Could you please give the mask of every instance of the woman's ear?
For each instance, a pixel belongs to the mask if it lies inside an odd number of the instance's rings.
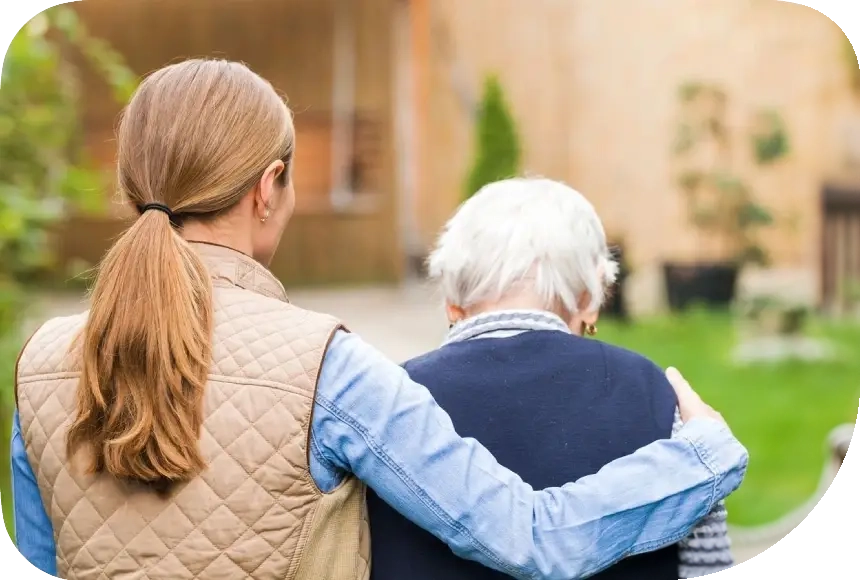
[[[458,306],[449,304],[446,304],[446,313],[450,327],[460,322],[466,318],[465,310]]]
[[[287,168],[282,160],[276,160],[269,165],[264,172],[259,184],[258,191],[255,202],[257,212],[260,218],[267,216],[276,204],[278,199],[278,189],[279,178]]]

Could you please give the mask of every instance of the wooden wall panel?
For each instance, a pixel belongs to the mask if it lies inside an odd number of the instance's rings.
[[[387,234],[386,215],[379,213],[356,213],[348,214],[319,213],[298,216],[289,224],[271,266],[272,271],[288,286],[310,286],[396,282],[400,277],[398,248]],[[59,264],[59,284],[67,280],[69,268],[73,261],[82,261],[91,265],[97,264],[109,246],[128,226],[129,220],[84,216],[79,216],[62,225],[56,233]]]
[[[853,307],[857,299],[854,295],[860,282],[860,185],[838,187],[832,186],[825,188],[822,197],[823,222],[821,248],[821,287],[822,303],[827,310],[838,313],[843,311],[847,307]]]
[[[298,194],[297,213],[289,227],[272,269],[289,284],[313,284],[395,280],[401,272],[396,224],[392,107],[391,9],[395,0],[355,0],[357,59],[356,97],[357,113],[355,170],[362,190],[371,193],[375,203],[363,204],[363,209],[334,212],[325,205],[331,186],[330,153],[334,0],[87,0],[73,4],[92,34],[104,38],[123,54],[134,71],[142,75],[172,62],[191,57],[214,56],[244,61],[285,95],[296,116],[297,155],[294,175]],[[116,197],[107,191],[105,197],[111,217],[78,216],[57,231],[61,261],[65,263],[78,258],[94,264],[126,225],[127,209],[114,203]],[[115,127],[121,107],[113,101],[105,83],[90,71],[85,71],[85,138],[92,156],[107,170],[113,170],[115,159]]]

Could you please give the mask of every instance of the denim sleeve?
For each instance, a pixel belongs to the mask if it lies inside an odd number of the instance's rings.
[[[720,501],[704,519],[700,520],[690,534],[679,542],[679,578],[685,580],[710,575],[734,566],[734,559],[731,549],[731,541],[728,533],[727,516],[727,510],[724,501]],[[672,432],[674,437],[684,427],[679,410],[676,409]]]
[[[716,504],[739,486],[746,472],[748,453],[723,424],[705,419],[690,421],[673,439],[659,441],[604,467],[600,472],[559,488],[535,491],[518,476],[500,465],[480,442],[457,436],[451,421],[425,388],[411,381],[405,371],[356,336],[341,332],[332,341],[321,368],[312,429],[313,454],[331,469],[354,474],[399,512],[449,545],[454,553],[517,578],[563,580],[590,576],[623,558],[676,543]]]
[[[18,550],[33,566],[46,573],[56,577],[56,550],[52,524],[44,507],[34,473],[29,462],[21,433],[20,419],[16,410],[14,417],[11,444],[12,487],[15,533]]]

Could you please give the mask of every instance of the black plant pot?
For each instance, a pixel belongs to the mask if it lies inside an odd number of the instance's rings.
[[[737,265],[732,263],[714,263],[680,264],[668,263],[663,266],[668,303],[671,310],[682,311],[695,304],[699,304],[715,309],[728,309],[735,297],[739,269]]]

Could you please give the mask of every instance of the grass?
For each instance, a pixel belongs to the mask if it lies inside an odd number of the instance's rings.
[[[749,526],[769,523],[804,503],[816,490],[826,457],[825,440],[832,427],[856,420],[860,395],[860,357],[850,356],[850,346],[860,344],[860,325],[817,322],[811,332],[839,343],[849,354],[838,362],[808,364],[796,362],[740,369],[730,363],[729,355],[736,342],[736,332],[730,317],[715,314],[694,313],[681,317],[665,317],[639,321],[629,326],[608,322],[600,324],[600,338],[647,355],[662,366],[677,366],[698,392],[725,416],[735,433],[750,450],[751,460],[744,486],[727,501],[732,524]],[[12,528],[8,455],[9,419],[13,368],[20,341],[0,339],[0,450],[0,491],[5,522],[11,536]]]
[[[729,316],[694,312],[681,318],[662,318],[638,322],[628,327],[615,323],[601,324],[600,338],[644,354],[662,366],[676,366],[705,400],[721,412],[750,453],[750,465],[744,485],[727,500],[731,524],[749,526],[769,523],[803,504],[816,491],[827,458],[826,437],[836,425],[856,421],[860,394],[860,357],[851,356],[850,346],[860,344],[860,325],[817,322],[809,332],[835,341],[848,354],[837,362],[823,363],[793,362],[742,368],[731,364],[730,354],[737,341],[736,330]]]

